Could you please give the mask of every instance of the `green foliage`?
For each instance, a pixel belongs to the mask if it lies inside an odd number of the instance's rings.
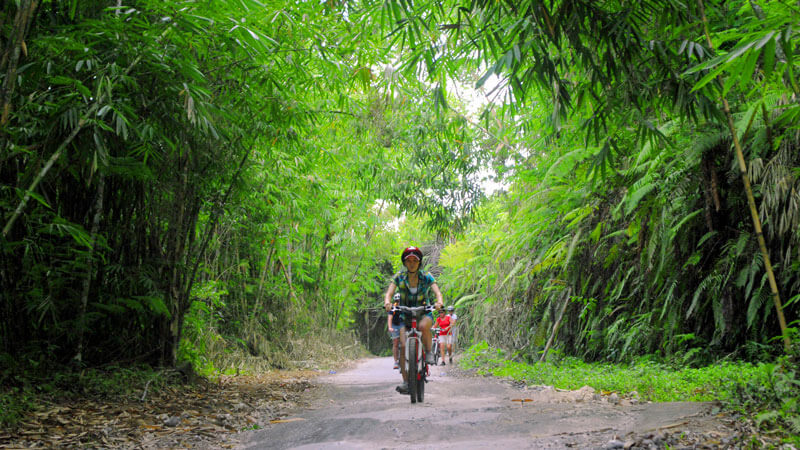
[[[744,362],[725,362],[698,368],[674,367],[650,358],[642,358],[630,364],[587,363],[575,358],[563,356],[545,363],[527,363],[511,360],[506,352],[489,347],[485,341],[469,347],[460,363],[463,368],[476,369],[481,373],[514,379],[534,385],[550,385],[557,388],[575,390],[587,385],[598,391],[626,394],[635,391],[642,400],[659,402],[676,401],[708,401],[719,400],[732,403],[739,395],[743,386],[763,381],[763,372],[771,370],[772,366],[768,364],[755,365]]]
[[[797,21],[797,9],[749,2],[704,2],[716,55],[706,45],[703,30],[689,19],[699,13],[693,3],[684,10],[669,2],[641,2],[634,7],[605,2],[586,12],[584,3],[567,1],[548,6],[456,1],[396,24],[397,34],[408,40],[420,33],[413,20],[448,20],[453,26],[440,29],[453,43],[441,59],[504,76],[514,98],[486,113],[486,118],[520,122],[527,132],[508,138],[512,146],[525,149],[526,158],[513,166],[510,189],[481,208],[481,221],[472,225],[453,247],[454,258],[443,258],[442,285],[453,285],[448,294],[463,301],[466,335],[506,349],[521,349],[528,359],[538,357],[549,337],[555,333],[554,346],[566,354],[594,360],[631,361],[645,353],[673,357],[691,365],[705,365],[724,353],[750,358],[749,341],[765,345],[757,358],[771,358],[779,351],[772,338],[779,334],[764,264],[750,222],[736,164],[730,152],[732,139],[717,105],[720,93],[725,91],[755,190],[780,293],[787,296],[800,285],[792,254],[798,247],[797,189],[798,143],[792,105],[784,101],[795,94],[792,63],[773,56],[785,51],[796,52],[799,35],[785,27]],[[591,17],[592,25],[602,28],[604,21],[618,21],[613,31],[593,32],[571,25],[574,17]],[[643,11],[659,9],[658,20],[670,26],[652,29]],[[782,308],[790,320],[800,311],[791,301]],[[407,61],[438,49],[416,48]],[[559,313],[565,295],[571,297],[560,323]],[[711,83],[717,73],[725,75],[724,84]],[[402,9],[386,12],[390,17],[403,16]],[[448,16],[449,6],[460,11],[457,17]],[[537,31],[544,40],[526,38]],[[481,323],[486,317],[496,322],[489,326]],[[544,101],[529,101],[538,93]],[[434,74],[447,70],[440,64]]]
[[[459,114],[436,115],[425,94],[429,87],[419,82],[398,85],[370,11],[347,4],[302,3],[138,1],[119,9],[114,2],[68,1],[47,2],[24,28],[11,20],[1,22],[3,54],[20,54],[22,59],[2,62],[4,130],[0,139],[0,206],[3,212],[0,324],[2,350],[16,355],[31,352],[59,363],[102,364],[122,359],[165,365],[188,360],[204,375],[229,368],[217,365],[225,353],[251,355],[281,366],[292,351],[288,336],[335,329],[346,335],[359,309],[372,303],[386,286],[386,264],[401,246],[391,224],[398,216],[415,214],[431,233],[463,230],[482,196],[475,178],[483,160],[474,128]],[[2,17],[14,18],[25,3],[6,2]],[[14,37],[24,35],[24,48]]]
[[[23,419],[25,412],[32,410],[35,406],[32,397],[28,392],[14,388],[0,390],[0,429],[14,426]]]
[[[799,431],[797,427],[800,417],[800,380],[797,373],[795,360],[789,357],[783,357],[774,364],[764,364],[759,366],[759,370],[750,377],[737,383],[734,395],[728,401],[731,406],[751,413],[755,412],[755,422],[760,429],[766,432],[777,432],[795,437],[794,443]]]
[[[198,375],[208,377],[214,375],[218,372],[211,359],[206,344],[207,340],[215,340],[223,338],[215,333],[216,325],[213,312],[204,301],[193,301],[185,319],[185,337],[181,341],[177,360],[188,362]],[[217,305],[211,306],[216,309]]]

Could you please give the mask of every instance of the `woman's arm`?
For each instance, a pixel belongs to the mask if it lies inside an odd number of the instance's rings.
[[[394,281],[392,281],[389,286],[385,294],[384,302],[384,306],[387,312],[391,309],[391,303],[392,297],[396,289],[396,285],[395,285]]]
[[[436,309],[441,309],[443,306],[443,297],[437,283],[434,282],[431,286],[436,298],[436,302],[435,305]]]

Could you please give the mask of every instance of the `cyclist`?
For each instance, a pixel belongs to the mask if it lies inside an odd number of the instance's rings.
[[[385,294],[384,305],[388,312],[391,308],[391,300],[396,290],[400,295],[400,306],[412,306],[431,305],[435,297],[435,308],[441,309],[443,302],[442,294],[433,276],[429,272],[421,271],[421,267],[423,256],[422,252],[418,247],[412,246],[404,249],[401,255],[401,259],[404,269],[395,274]],[[400,314],[405,326],[400,326],[399,349],[399,360],[403,383],[396,389],[402,394],[408,394],[407,376],[405,368],[405,356],[404,345],[406,337],[406,327],[410,326],[411,317],[404,314]],[[422,333],[423,343],[426,353],[426,362],[430,365],[435,364],[434,356],[430,350],[432,341],[431,336],[431,327],[433,323],[432,313],[428,313],[418,321],[417,329]]]
[[[440,312],[437,318],[437,325],[439,329],[439,346],[441,354],[441,361],[440,365],[445,366],[445,357],[446,347],[450,347],[452,350],[451,343],[451,319],[450,315]]]
[[[449,356],[449,362],[452,364],[453,349],[455,345],[457,328],[456,325],[457,320],[457,316],[455,312],[455,308],[450,304],[446,309],[450,324],[449,336],[447,337],[447,341],[446,345]],[[444,346],[443,348],[442,357],[442,361],[444,361]]]
[[[388,323],[388,329],[392,342],[392,352],[394,359],[394,369],[399,369],[398,350],[398,344],[400,333],[400,329],[402,324],[400,314],[396,312],[389,311],[387,323]],[[395,306],[399,304],[400,297],[400,293],[395,293],[393,298]]]

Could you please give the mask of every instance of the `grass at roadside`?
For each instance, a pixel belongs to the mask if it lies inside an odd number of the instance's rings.
[[[598,391],[609,391],[624,394],[636,391],[641,400],[658,402],[673,401],[720,401],[729,409],[740,411],[753,418],[756,426],[763,431],[785,435],[787,442],[800,443],[800,385],[796,362],[788,358],[779,360],[774,363],[723,362],[700,368],[675,368],[652,359],[642,359],[630,364],[588,363],[575,358],[562,357],[543,363],[529,364],[512,360],[505,351],[492,348],[483,342],[470,347],[461,358],[460,364],[463,369],[474,369],[481,374],[506,377],[532,385],[551,385],[557,388],[574,390],[588,385]]]
[[[530,364],[509,360],[504,351],[490,348],[486,343],[480,343],[470,348],[461,361],[465,368],[475,368],[481,373],[510,378],[532,384],[550,385],[564,389],[577,389],[583,386],[590,386],[597,390],[610,391],[622,394],[636,391],[642,400],[659,402],[670,401],[704,401],[730,399],[734,394],[733,389],[749,380],[762,376],[765,367],[744,363],[727,363],[705,368],[675,370],[657,362],[646,360],[627,365],[607,363],[587,363],[575,358],[561,358],[556,362]]]

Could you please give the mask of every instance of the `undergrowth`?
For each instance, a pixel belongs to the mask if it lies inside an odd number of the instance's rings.
[[[288,331],[282,343],[270,340],[257,331],[248,331],[246,326],[242,337],[225,337],[212,326],[206,326],[196,333],[187,333],[191,339],[184,339],[181,344],[179,355],[181,361],[190,363],[197,374],[207,378],[214,378],[220,375],[254,374],[270,370],[296,368],[325,370],[339,366],[344,362],[366,356],[366,352],[352,332],[328,329],[323,329],[302,333]]]
[[[258,340],[259,348],[244,344],[242,339],[227,339],[211,330],[207,330],[202,334],[193,335],[196,341],[182,341],[178,370],[166,368],[153,368],[147,365],[115,366],[77,369],[73,366],[60,367],[50,364],[46,369],[13,361],[6,355],[0,355],[0,362],[4,362],[0,374],[0,429],[13,428],[29,414],[53,399],[94,398],[141,398],[144,392],[156,393],[169,386],[195,381],[199,378],[214,380],[221,375],[251,375],[278,369],[292,369],[296,368],[328,370],[367,354],[351,333],[329,330],[299,335],[290,334],[287,343],[280,345]]]
[[[716,364],[698,368],[675,368],[651,358],[643,358],[630,364],[588,363],[572,357],[556,357],[547,362],[530,364],[512,360],[510,355],[502,350],[490,348],[485,341],[469,347],[461,359],[462,368],[475,370],[480,374],[506,377],[532,385],[551,385],[557,388],[575,390],[587,385],[598,391],[626,394],[635,391],[641,400],[657,402],[680,401],[719,401],[727,408],[753,418],[761,431],[784,435],[787,442],[800,443],[800,384],[795,361],[787,356],[773,363],[758,363],[723,361]]]

